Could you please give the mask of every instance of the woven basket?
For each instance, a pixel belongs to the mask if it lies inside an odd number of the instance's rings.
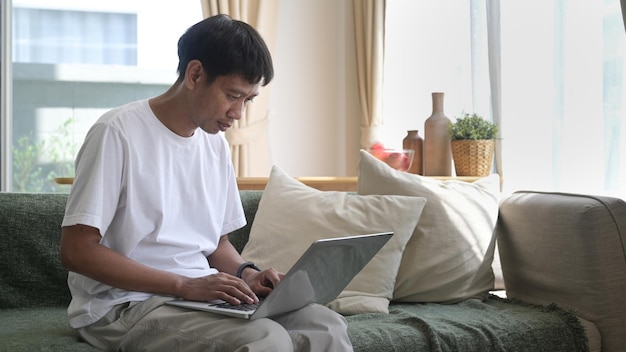
[[[488,176],[491,171],[492,161],[495,145],[495,140],[455,140],[451,142],[451,149],[457,176]]]

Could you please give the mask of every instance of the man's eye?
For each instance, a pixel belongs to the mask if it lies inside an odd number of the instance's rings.
[[[254,102],[254,98],[252,96],[251,98],[247,98],[246,100],[246,104],[248,103],[252,103]]]

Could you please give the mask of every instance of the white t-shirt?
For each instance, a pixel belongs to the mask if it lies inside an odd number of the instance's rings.
[[[205,133],[198,128],[192,137],[185,138],[174,133],[160,122],[149,107],[147,99],[114,109],[102,116],[90,130],[76,160],[76,175],[70,193],[62,226],[82,224],[98,228],[102,237],[101,244],[148,266],[191,277],[198,277],[216,273],[205,258],[216,249],[220,236],[244,226],[246,222],[234,175],[228,144],[221,135]],[[126,291],[109,286],[71,271],[67,279],[72,296],[68,311],[70,325],[76,329],[94,323],[107,313],[114,305],[130,301],[144,301],[153,294]]]

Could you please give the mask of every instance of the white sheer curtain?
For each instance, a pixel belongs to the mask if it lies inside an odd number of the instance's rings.
[[[522,2],[502,2],[502,13],[503,143],[506,147],[503,158],[507,172],[505,180],[513,189],[528,188],[626,196],[626,119],[624,70],[625,66],[625,38],[619,1],[557,1],[549,2],[535,0]]]
[[[457,1],[445,6],[434,0],[414,2],[388,2],[387,13],[385,87],[385,133],[393,143],[410,128],[421,128],[430,111],[429,92],[440,90],[446,92],[445,113],[453,119],[463,110],[476,112],[498,123],[501,131],[501,153],[497,159],[498,170],[503,176],[503,189],[506,193],[522,189],[608,194],[626,198],[626,88],[625,36],[619,0],[596,1],[544,0],[510,1],[488,0]]]

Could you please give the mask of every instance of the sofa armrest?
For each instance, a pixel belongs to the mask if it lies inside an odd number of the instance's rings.
[[[545,304],[554,303],[566,309],[571,309],[579,316],[595,324],[600,331],[603,351],[619,351],[626,345],[626,295],[626,202],[617,198],[557,193],[525,192],[514,193],[501,203],[497,230],[497,236],[507,296],[532,303]]]

